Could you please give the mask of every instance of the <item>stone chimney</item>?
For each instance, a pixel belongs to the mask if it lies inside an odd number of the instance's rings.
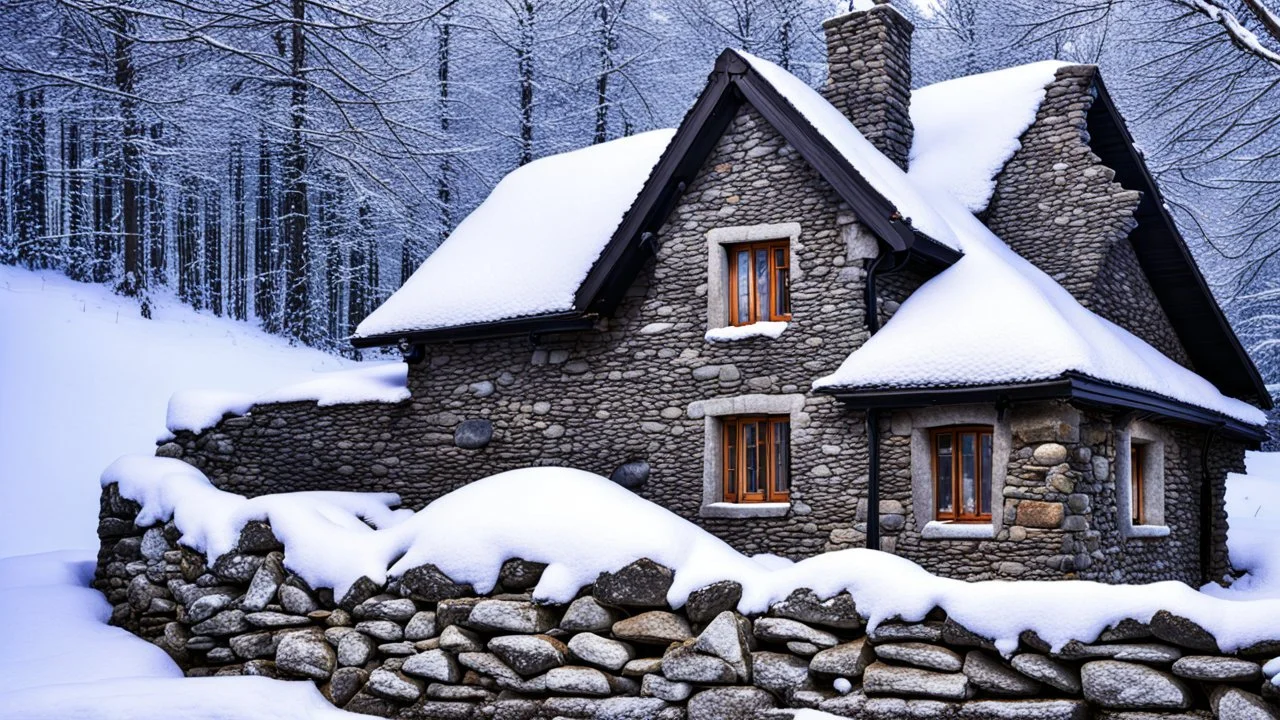
[[[875,4],[867,9],[857,10],[828,20],[823,23],[828,49],[828,80],[821,94],[844,114],[875,147],[906,171],[913,134],[913,128],[909,113],[911,82],[911,46],[912,24],[885,0],[874,0]]]

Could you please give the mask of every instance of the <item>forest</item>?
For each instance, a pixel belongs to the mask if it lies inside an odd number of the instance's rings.
[[[818,87],[826,74],[821,20],[849,9],[849,0],[0,0],[0,262],[53,270],[136,297],[144,316],[163,293],[198,309],[251,322],[301,343],[353,355],[346,339],[357,323],[400,284],[507,171],[542,156],[680,122],[723,47],[741,48],[771,59]],[[1269,382],[1280,382],[1280,182],[1280,16],[1260,0],[893,0],[914,21],[915,86],[1045,58],[1099,64],[1215,291]]]

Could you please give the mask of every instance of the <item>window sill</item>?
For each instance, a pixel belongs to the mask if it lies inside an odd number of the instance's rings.
[[[1170,536],[1170,528],[1162,525],[1133,525],[1125,532],[1125,536],[1131,538],[1163,538]]]
[[[989,523],[960,523],[941,521],[930,521],[922,529],[921,536],[927,540],[993,539],[995,535],[994,525]]]
[[[778,338],[788,327],[788,323],[784,321],[763,321],[740,326],[732,326],[710,329],[704,334],[704,339],[709,342],[730,342],[761,337],[772,339]]]
[[[789,512],[791,507],[790,503],[742,503],[716,502],[702,505],[700,512],[700,517],[709,518],[748,518],[771,517],[783,517]]]

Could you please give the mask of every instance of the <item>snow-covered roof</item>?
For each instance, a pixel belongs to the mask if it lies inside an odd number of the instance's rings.
[[[1048,85],[1054,80],[1057,70],[1069,64],[1060,61],[1048,60],[937,83],[916,90],[911,94],[910,114],[914,130],[908,173],[909,177],[946,190],[972,212],[980,212],[986,208],[995,189],[996,177],[1020,146],[1019,138],[1034,122]]]
[[[469,215],[392,296],[359,324],[354,335],[361,338],[495,321],[572,310],[575,293],[618,226],[675,132],[666,128],[536,160],[506,175],[479,207]]]

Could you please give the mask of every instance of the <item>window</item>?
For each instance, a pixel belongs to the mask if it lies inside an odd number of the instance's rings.
[[[789,416],[736,416],[723,418],[724,477],[723,482],[724,501],[734,503],[788,502],[790,485]]]
[[[739,326],[764,321],[785,321],[790,319],[789,282],[789,240],[732,245],[728,247],[729,271],[728,303],[730,325]]]
[[[1133,443],[1130,447],[1130,500],[1131,520],[1134,525],[1140,525],[1145,524],[1144,501],[1144,469],[1146,458],[1146,445]]]
[[[935,517],[938,521],[991,523],[993,431],[991,426],[957,426],[932,430],[930,436],[933,459],[933,471],[935,495]]]

